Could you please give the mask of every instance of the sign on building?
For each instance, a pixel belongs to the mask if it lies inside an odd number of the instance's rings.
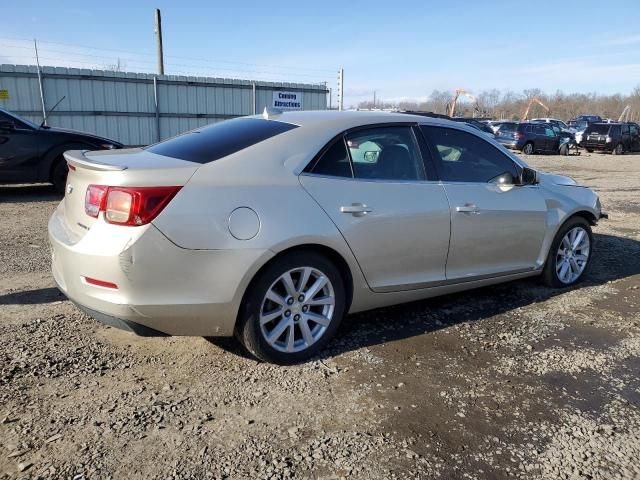
[[[0,89],[0,100],[8,100],[9,98],[9,90],[7,89]]]
[[[280,91],[273,91],[273,108],[284,110],[302,110],[303,105],[302,100],[302,92]]]

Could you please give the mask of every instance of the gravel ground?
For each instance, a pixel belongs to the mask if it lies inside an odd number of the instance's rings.
[[[46,221],[59,199],[45,186],[0,186],[0,478],[311,478],[316,479],[369,478],[576,478],[595,479],[640,478],[640,196],[640,156],[582,155],[578,157],[534,156],[528,159],[536,167],[572,176],[597,190],[611,218],[595,228],[596,252],[588,281],[571,290],[549,290],[532,279],[350,316],[330,350],[314,361],[294,367],[275,367],[248,359],[232,340],[193,338],[142,338],[100,325],[78,311],[56,291],[50,277]]]

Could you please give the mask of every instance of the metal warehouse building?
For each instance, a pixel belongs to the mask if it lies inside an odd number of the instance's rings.
[[[0,107],[37,123],[41,123],[43,116],[42,97],[47,111],[62,97],[66,97],[48,117],[48,125],[75,129],[100,135],[130,145],[146,145],[203,125],[235,117],[259,113],[266,107],[301,110],[321,110],[327,108],[328,88],[322,84],[282,83],[219,78],[145,74],[57,67],[41,67],[41,80],[36,66],[18,65],[0,65]]]

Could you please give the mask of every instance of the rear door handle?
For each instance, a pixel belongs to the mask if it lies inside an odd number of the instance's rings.
[[[473,204],[466,204],[463,206],[457,206],[456,208],[456,212],[463,213],[479,213],[479,210],[477,206]]]
[[[353,203],[349,206],[340,206],[340,213],[352,214],[354,216],[360,217],[372,212],[372,209],[365,204],[361,203]]]

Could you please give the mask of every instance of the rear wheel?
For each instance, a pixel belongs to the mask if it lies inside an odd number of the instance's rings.
[[[63,159],[59,159],[55,165],[52,171],[51,182],[54,186],[57,192],[63,194],[65,190],[67,177],[68,173],[68,167],[66,161]]]
[[[587,152],[592,153],[593,153],[594,150],[592,149],[586,148]]]
[[[564,144],[560,146],[560,150],[559,151],[560,155],[567,156],[569,155],[569,146],[568,144]]]
[[[612,152],[615,155],[620,155],[624,153],[624,147],[622,143],[618,143]]]
[[[276,261],[260,274],[247,294],[238,323],[236,336],[249,352],[260,360],[280,364],[291,364],[303,361],[318,353],[334,336],[345,312],[345,286],[339,271],[333,263],[319,254],[295,252]]]
[[[532,142],[528,142],[523,146],[522,151],[525,155],[530,155],[534,153],[534,146]]]
[[[551,246],[543,272],[543,281],[547,286],[559,288],[572,286],[582,279],[590,263],[593,241],[591,228],[587,220],[581,217],[574,217],[566,222],[558,231]]]

